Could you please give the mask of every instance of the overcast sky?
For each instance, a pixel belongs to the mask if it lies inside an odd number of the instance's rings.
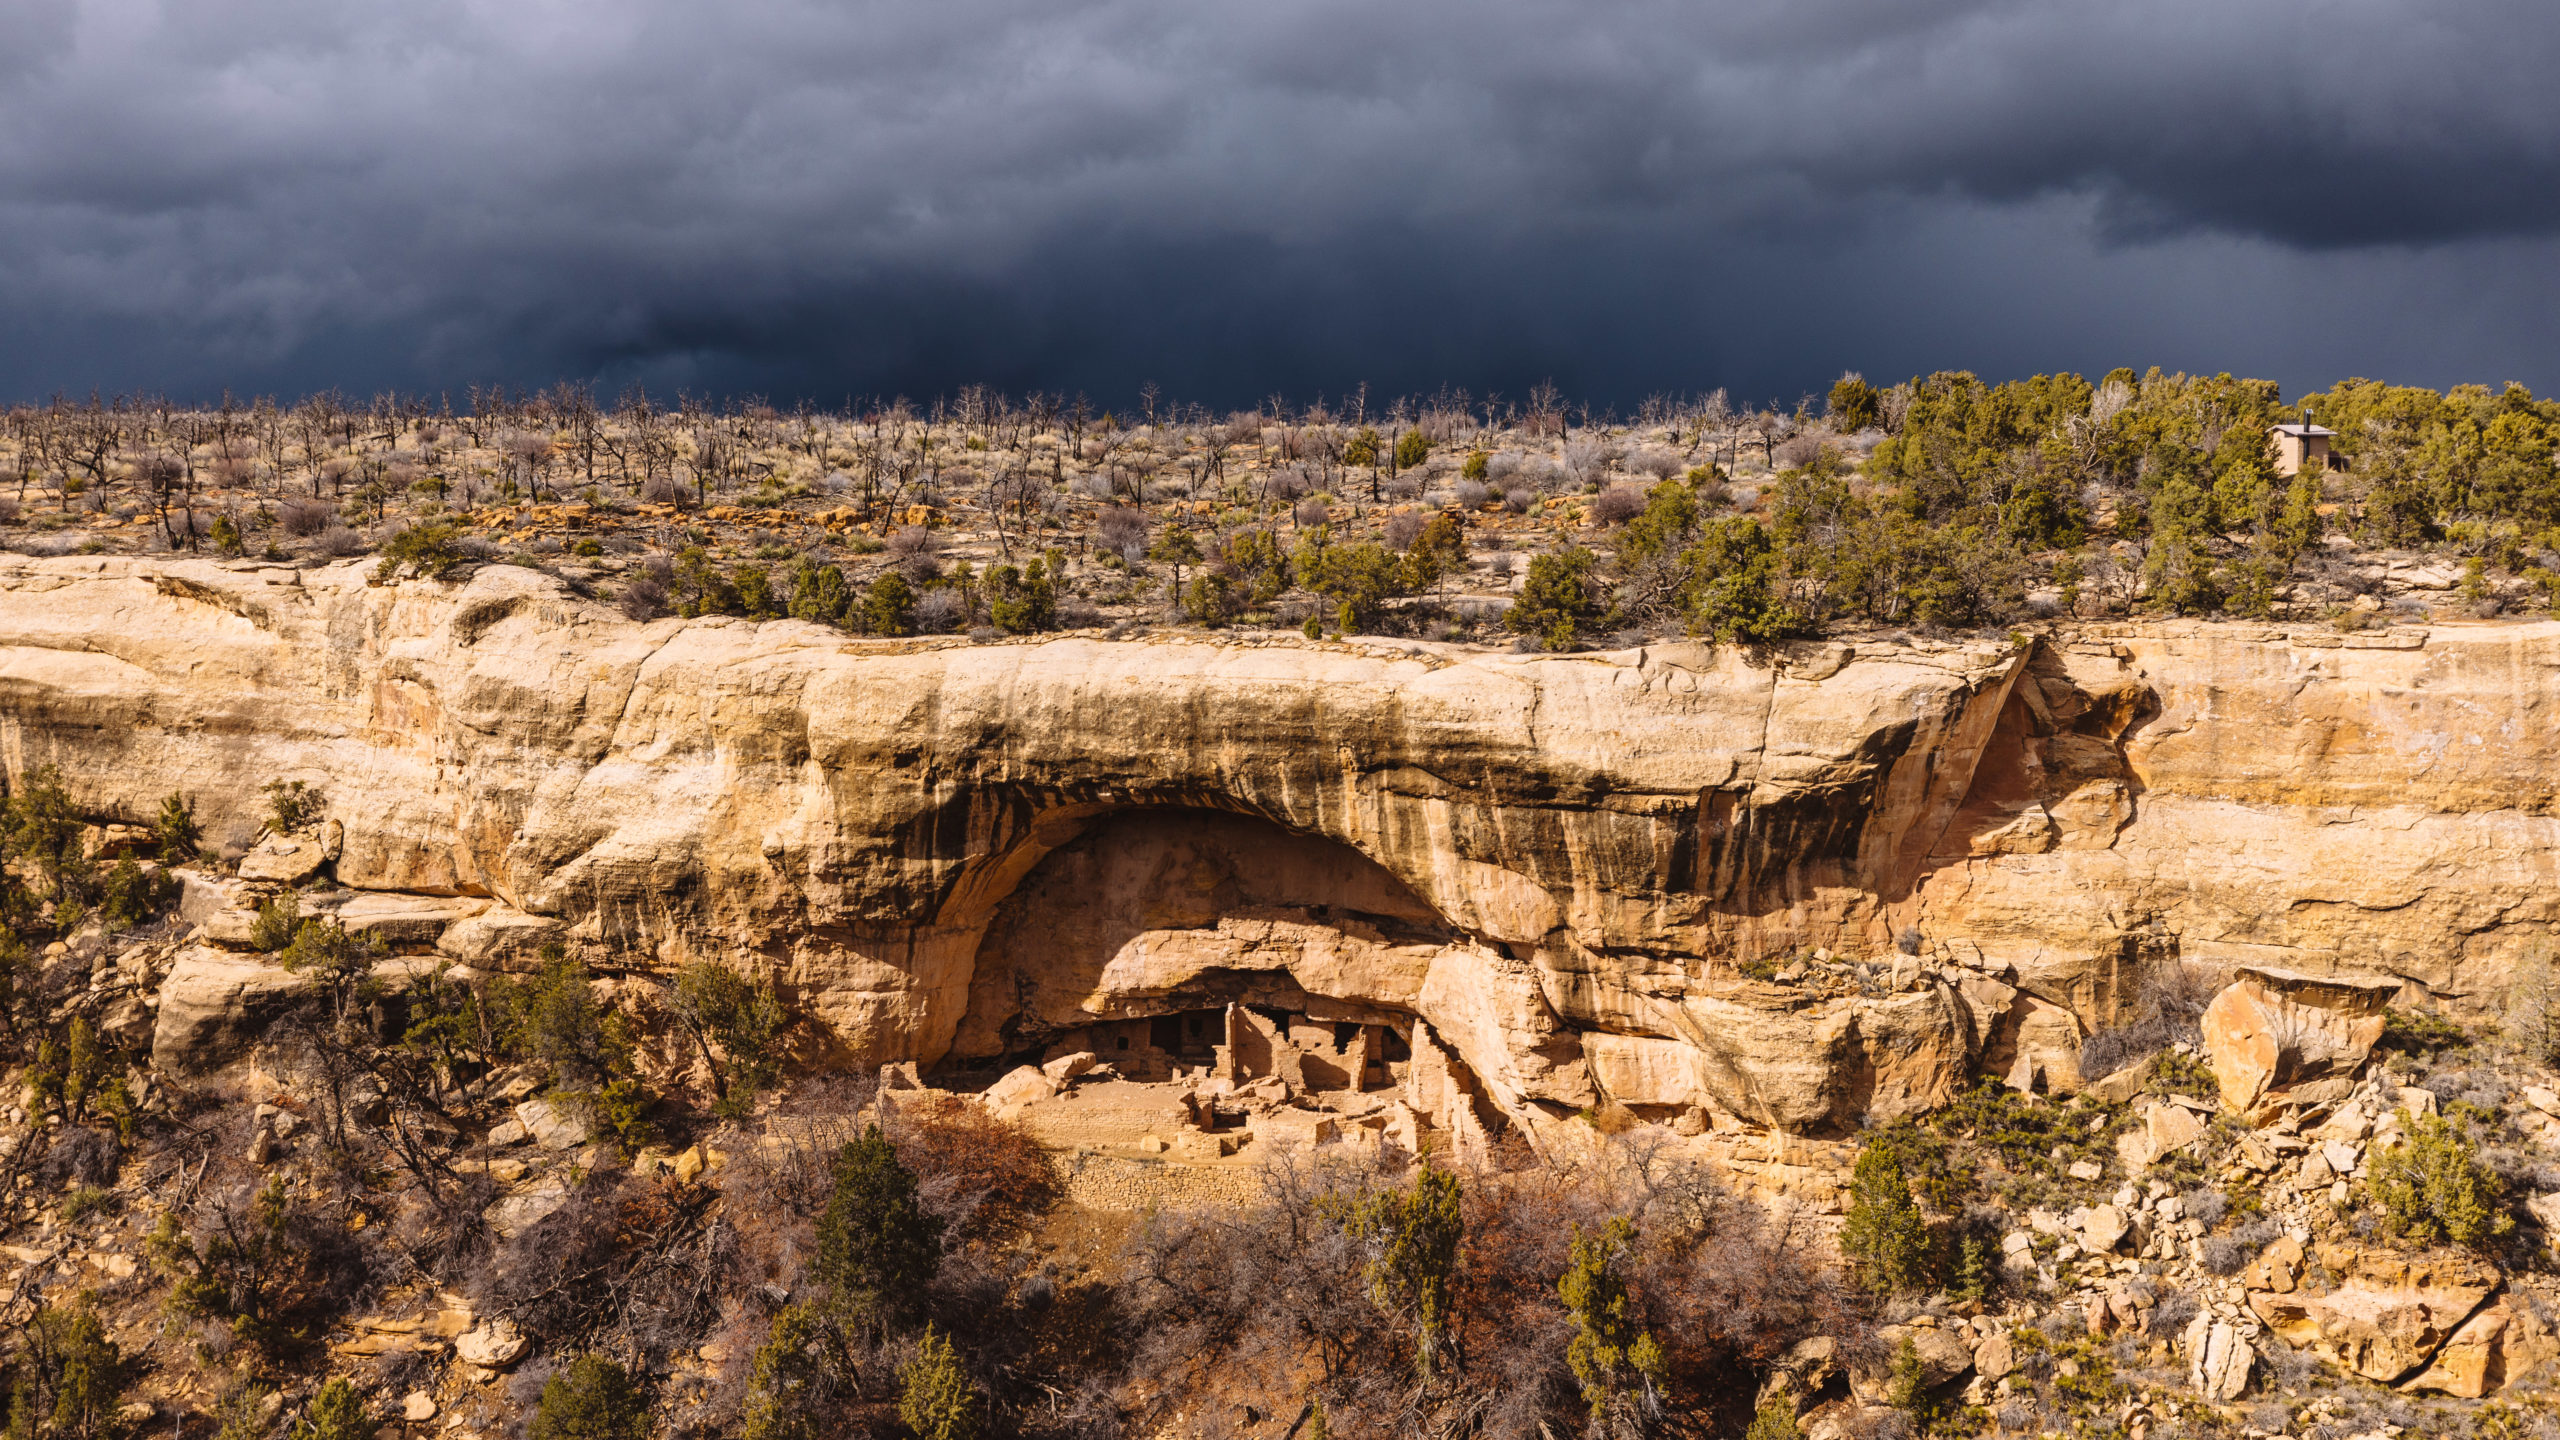
[[[2530,0],[2112,0],[933,0],[856,4],[743,0],[0,0],[0,393],[428,390],[570,378],[781,398],[938,393],[974,380],[1124,401],[1143,381],[1218,407],[1344,391],[1523,390],[1542,378],[1602,405],[1715,387],[1789,401],[1851,367],[1880,380],[1945,367],[1997,376],[2131,364],[2270,375],[2296,390],[2350,375],[2560,385],[2550,337],[2560,313],[2560,8]]]

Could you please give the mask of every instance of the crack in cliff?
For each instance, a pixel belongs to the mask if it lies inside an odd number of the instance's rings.
[[[630,721],[631,705],[638,692],[646,666],[667,648],[679,634],[684,633],[684,627],[678,626],[654,643],[646,654],[633,663],[629,671],[629,677],[617,708],[615,722],[605,741],[604,755],[611,755],[617,738]],[[589,765],[590,771],[602,762],[600,757]]]
[[[1758,735],[1752,749],[1752,769],[1739,811],[1739,821],[1730,843],[1736,860],[1735,893],[1747,897],[1753,892],[1755,875],[1754,858],[1758,848],[1760,809],[1757,798],[1767,778],[1769,736],[1774,720],[1782,671],[1774,663],[1768,671],[1769,679]]]

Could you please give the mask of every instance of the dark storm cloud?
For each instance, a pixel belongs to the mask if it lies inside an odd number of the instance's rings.
[[[2399,251],[2445,257],[2419,278],[2531,274],[2560,215],[2560,20],[2525,4],[1805,0],[1722,3],[1205,3],[1195,0],[949,0],[904,4],[535,0],[0,0],[0,387],[440,384],[573,373],[819,396],[959,383],[1124,388],[1146,375],[1229,400],[1371,379],[1393,388],[1557,378],[1611,396],[1729,380],[1767,390],[1928,338],[1946,358],[2032,356],[2046,333],[2142,334],[2141,316],[2244,259],[2310,257],[2255,288],[2261,307],[2289,298],[2294,274],[2395,275]],[[1988,304],[1944,328],[1929,294],[2059,261],[2067,271],[2037,305]]]

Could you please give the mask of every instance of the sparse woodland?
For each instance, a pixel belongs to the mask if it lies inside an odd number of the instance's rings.
[[[277,563],[374,556],[379,574],[451,577],[496,561],[546,568],[641,620],[668,614],[808,619],[864,635],[1003,635],[1126,624],[1293,629],[1568,648],[1688,633],[1749,644],[1858,628],[1994,628],[2042,618],[2213,614],[2358,626],[2547,610],[2554,594],[2560,403],[2472,386],[2439,393],[2356,380],[2288,404],[2270,382],[2115,371],[2094,384],[2068,374],[1995,385],[1944,373],[1880,389],[1853,375],[1789,412],[1733,406],[1721,395],[1597,416],[1542,388],[1521,401],[1443,396],[1213,415],[1150,397],[1135,414],[975,389],[926,409],[896,402],[845,413],[600,400],[582,389],[354,404],[334,396],[193,410],[135,399],[21,407],[8,414],[0,545],[32,554],[178,552]],[[2337,431],[2333,465],[2280,477],[2267,427],[2305,417]]]

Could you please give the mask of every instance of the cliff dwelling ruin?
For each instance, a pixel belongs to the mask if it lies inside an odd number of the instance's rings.
[[[1409,1151],[1485,1139],[1477,1082],[1411,1009],[1434,958],[1462,942],[1444,920],[1381,866],[1340,843],[1295,834],[1265,820],[1208,810],[1170,809],[1111,813],[1042,859],[995,911],[979,947],[960,1033],[930,1083],[987,1092],[1053,1144],[1199,1160],[1235,1156],[1257,1142],[1391,1141]]]

